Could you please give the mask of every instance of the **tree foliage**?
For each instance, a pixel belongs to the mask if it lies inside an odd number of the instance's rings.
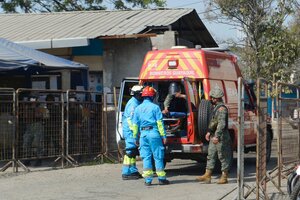
[[[276,79],[277,80],[287,80],[292,72],[292,66],[299,57],[300,41],[299,35],[295,35],[289,27],[284,26],[288,16],[289,16],[296,10],[297,0],[214,0],[208,2],[208,10],[215,11],[212,19],[222,23],[229,23],[237,26],[243,35],[242,41],[240,41],[233,46],[240,51],[238,53],[244,67],[243,71],[246,78],[251,78],[264,77],[270,80]]]
[[[7,13],[26,12],[24,13],[41,12],[51,12],[72,11],[96,10],[103,10],[107,8],[102,0],[50,0],[52,1],[46,0],[2,0],[0,3],[1,8]],[[130,9],[134,7],[140,8],[161,7],[165,6],[165,0],[109,0],[109,2],[113,4],[116,9]]]

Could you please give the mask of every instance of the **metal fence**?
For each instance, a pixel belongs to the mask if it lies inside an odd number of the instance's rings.
[[[37,160],[37,163],[40,163],[40,159],[45,158],[61,156],[63,151],[63,134],[64,130],[63,128],[64,124],[63,120],[64,106],[63,93],[59,91],[32,90],[26,89],[18,89],[16,92],[16,128],[16,156],[19,160],[23,160],[23,164],[27,165],[31,164],[29,160]]]
[[[238,183],[237,199],[247,199],[250,195],[250,193],[256,193],[256,199],[269,199],[267,191],[268,184],[273,184],[282,195],[281,184],[282,179],[286,179],[292,168],[300,162],[300,123],[299,119],[300,105],[300,101],[299,97],[300,91],[300,87],[296,85],[283,83],[277,83],[275,88],[273,84],[262,79],[258,79],[256,84],[257,88],[256,97],[257,95],[257,126],[256,167],[256,183],[254,186],[250,186],[245,182],[244,173],[244,100],[245,102],[243,79],[239,79],[238,84],[239,112],[238,120],[239,124],[238,153],[238,160],[237,185]],[[274,121],[272,129],[277,134],[273,137],[277,139],[277,152],[273,154],[277,159],[277,166],[271,170],[267,170],[267,165],[266,161],[267,155],[267,147],[269,138],[268,127],[272,125],[266,122],[269,120],[268,107],[268,102],[271,98],[273,102],[271,104],[276,105],[272,113]],[[246,187],[247,192],[243,191]]]
[[[57,90],[44,90],[22,89],[15,90],[8,88],[2,88],[0,91],[0,121],[1,125],[0,132],[0,159],[2,166],[1,171],[5,171],[11,164],[14,171],[18,171],[20,165],[24,170],[29,171],[27,166],[32,165],[40,165],[42,160],[51,159],[51,167],[60,160],[63,168],[66,160],[69,164],[76,166],[80,161],[94,160],[103,154],[107,155],[108,147],[108,140],[113,140],[108,138],[107,123],[107,119],[108,105],[103,103],[108,95],[94,92],[69,90],[65,92]]]
[[[277,94],[276,99],[276,104],[278,116],[278,128],[278,158],[278,186],[281,186],[281,178],[287,178],[287,176],[290,172],[290,169],[294,167],[295,163],[300,163],[300,123],[299,118],[300,100],[299,95],[300,91],[300,87],[296,85],[283,83],[276,83],[276,90]]]
[[[267,156],[267,136],[268,132],[267,130],[268,113],[267,111],[268,105],[267,103],[269,93],[270,95],[271,84],[263,79],[258,79],[256,85],[257,108],[256,131],[257,135],[256,140],[256,184],[253,186],[251,186],[245,182],[245,173],[244,166],[245,158],[244,151],[245,147],[244,143],[245,135],[244,127],[245,117],[245,89],[244,82],[246,81],[239,77],[238,82],[238,136],[237,173],[237,199],[247,199],[251,193],[255,193],[257,199],[261,198],[263,199],[267,199],[267,185],[266,174],[267,166],[266,168]]]
[[[103,135],[105,139],[102,144],[105,150],[104,153],[101,154],[97,157],[100,157],[103,161],[103,159],[107,159],[111,161],[118,160],[120,163],[120,157],[118,152],[118,148],[116,142],[116,136],[115,132],[116,128],[116,114],[117,98],[118,92],[115,88],[114,91],[110,93],[106,93],[103,99],[104,108],[103,121],[103,126],[104,132],[103,130]]]
[[[66,155],[70,157],[86,155],[92,155],[99,154],[104,152],[102,141],[104,140],[103,135],[103,97],[101,94],[93,92],[83,92],[68,90],[66,94],[67,95],[66,108]]]
[[[3,161],[10,161],[13,159],[15,131],[15,103],[14,105],[15,99],[15,90],[11,88],[0,88],[0,160]]]
[[[268,117],[268,98],[272,92],[272,84],[263,79],[257,79],[257,106],[258,110],[257,117],[257,123],[256,156],[256,199],[259,199],[261,197],[267,199],[267,181],[266,177],[267,171],[267,154],[268,136],[268,132],[267,127]]]

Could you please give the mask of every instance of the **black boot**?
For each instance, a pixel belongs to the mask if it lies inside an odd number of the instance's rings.
[[[139,176],[135,175],[124,175],[123,173],[122,178],[124,180],[134,180],[139,179]]]
[[[139,179],[144,177],[138,172],[134,172],[136,173],[131,174],[131,176],[135,176]]]
[[[166,179],[162,179],[164,180],[159,180],[159,185],[167,185],[171,183]]]

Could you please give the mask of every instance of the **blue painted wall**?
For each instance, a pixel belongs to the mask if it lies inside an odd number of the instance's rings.
[[[103,56],[103,41],[99,39],[91,39],[89,40],[89,44],[88,46],[80,47],[73,47],[72,50],[72,55],[75,56]]]

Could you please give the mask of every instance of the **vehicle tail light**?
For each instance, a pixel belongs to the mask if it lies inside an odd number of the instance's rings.
[[[202,150],[201,146],[195,146],[191,147],[191,152],[196,153],[198,152],[202,152]]]

